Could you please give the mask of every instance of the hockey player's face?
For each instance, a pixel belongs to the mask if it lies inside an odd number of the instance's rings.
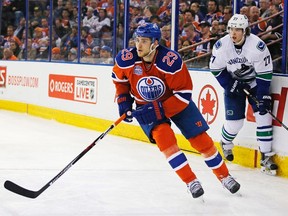
[[[243,29],[237,28],[230,28],[229,30],[229,34],[233,42],[234,43],[238,44],[242,39],[244,36],[244,34]]]
[[[151,42],[152,42],[150,38],[144,37],[137,37],[135,40],[136,47],[137,49],[137,53],[139,57],[144,57],[148,55],[150,51]]]

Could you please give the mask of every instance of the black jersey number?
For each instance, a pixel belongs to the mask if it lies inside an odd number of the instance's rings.
[[[269,54],[268,56],[267,56],[264,58],[265,66],[269,65],[271,63],[271,59]]]
[[[176,59],[177,61],[178,57],[175,53],[174,53],[170,51],[166,54],[167,55],[163,57],[162,62],[164,63],[166,62],[168,66],[172,66]]]
[[[215,61],[216,57],[217,56],[212,55],[210,59],[211,63],[213,63]]]

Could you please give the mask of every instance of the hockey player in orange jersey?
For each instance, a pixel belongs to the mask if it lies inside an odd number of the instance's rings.
[[[131,122],[134,116],[152,143],[156,143],[159,149],[165,156],[169,164],[186,185],[194,198],[202,196],[204,191],[198,179],[188,163],[186,156],[178,147],[175,135],[171,127],[171,121],[177,126],[185,137],[190,143],[192,147],[201,153],[207,165],[213,172],[226,189],[235,194],[240,189],[240,184],[230,175],[226,165],[210,137],[206,132],[209,128],[198,109],[192,100],[192,81],[186,66],[177,52],[171,50],[159,45],[159,40],[162,36],[160,30],[156,24],[144,23],[137,28],[135,32],[136,47],[120,51],[115,58],[116,62],[113,68],[112,78],[116,88],[117,101],[120,115],[126,113],[127,117],[124,121]],[[132,110],[135,101],[136,107]]]

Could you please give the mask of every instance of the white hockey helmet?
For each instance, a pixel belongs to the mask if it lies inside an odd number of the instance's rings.
[[[244,33],[245,32],[249,25],[248,24],[248,19],[246,15],[238,14],[234,14],[230,19],[228,22],[227,29],[228,31],[231,28],[238,28],[243,29]]]

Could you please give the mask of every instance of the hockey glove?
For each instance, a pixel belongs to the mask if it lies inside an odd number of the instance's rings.
[[[258,102],[259,113],[260,115],[264,115],[269,111],[271,110],[271,104],[272,106],[271,100],[271,96],[269,95],[258,95],[257,97],[259,104]]]
[[[117,99],[119,114],[120,116],[126,113],[126,118],[123,120],[126,122],[132,122],[133,119],[132,114],[132,105],[134,101],[134,99],[129,95],[131,94],[120,94]]]
[[[231,96],[234,96],[244,94],[243,88],[244,89],[250,90],[250,86],[246,83],[245,82],[233,79],[232,79],[227,86],[226,90],[225,88],[227,94]]]
[[[147,125],[151,125],[165,118],[164,110],[160,101],[154,101],[150,103],[149,103],[138,108],[132,112],[132,116],[136,118],[139,123],[140,124]]]

